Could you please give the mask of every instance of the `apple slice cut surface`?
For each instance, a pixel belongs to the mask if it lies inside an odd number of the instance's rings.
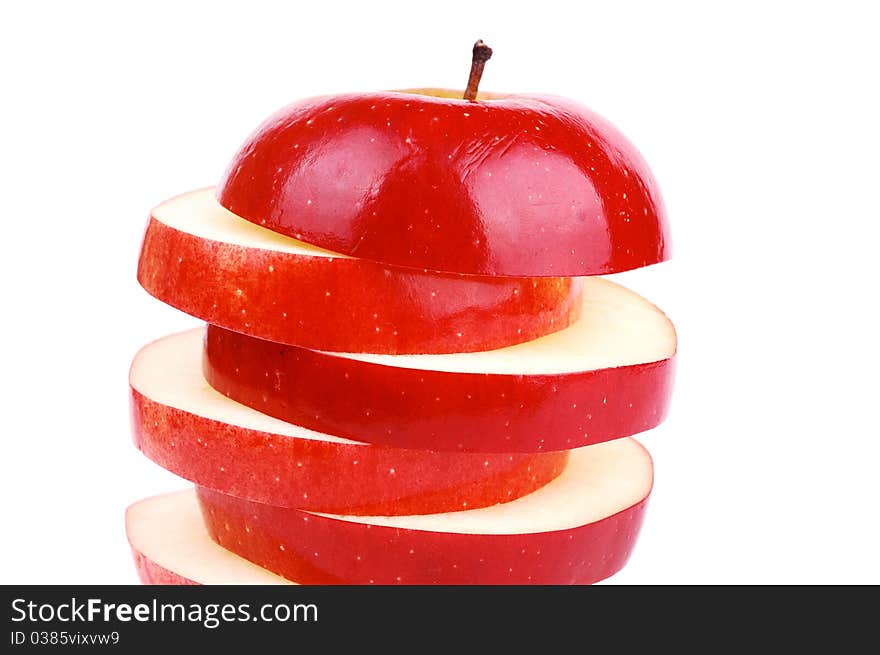
[[[658,425],[664,418],[672,390],[676,336],[672,323],[658,308],[630,290],[601,278],[585,278],[580,319],[570,327],[530,342],[485,352],[438,355],[399,355],[347,354],[281,346],[209,325],[205,345],[204,374],[210,384],[228,397],[280,419],[323,432],[396,447],[459,452],[532,452],[570,449],[638,433]]]
[[[429,515],[360,517],[313,513],[251,502],[202,488],[197,489],[208,531],[220,545],[286,578],[302,583],[335,584],[586,584],[608,577],[624,565],[633,549],[653,482],[653,467],[647,451],[633,439],[622,439],[574,450],[563,473],[541,489],[509,503],[479,509]]]
[[[235,216],[217,202],[210,188],[179,195],[152,210],[139,259],[138,280],[157,299],[210,323],[276,342],[336,351],[386,353],[440,353],[484,350],[524,342],[566,327],[575,319],[579,306],[580,280],[562,277],[548,278],[479,277],[391,267],[326,251],[276,233]]]
[[[144,347],[135,357],[130,370],[131,401],[134,440],[139,449],[160,466],[195,483],[250,500],[322,511],[367,514],[383,513],[396,514],[432,513],[484,506],[511,500],[530,492],[556,477],[566,465],[567,453],[509,454],[485,454],[436,452],[371,445],[309,430],[277,419],[226,398],[208,385],[201,371],[203,328],[162,338]]]
[[[293,584],[288,581],[244,559],[217,545],[210,537],[205,527],[194,492],[189,490],[145,499],[130,506],[126,512],[126,532],[140,580],[146,584]]]

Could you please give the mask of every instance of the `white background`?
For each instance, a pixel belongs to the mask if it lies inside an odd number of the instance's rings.
[[[267,114],[297,98],[322,93],[424,86],[464,86],[472,41],[480,36],[496,49],[481,85],[487,90],[545,92],[575,97],[615,122],[645,154],[665,194],[676,249],[673,262],[624,276],[627,283],[656,302],[676,321],[680,339],[679,374],[669,422],[642,437],[656,459],[656,484],[641,540],[628,567],[612,583],[880,583],[877,462],[880,458],[877,260],[880,247],[880,151],[877,22],[866,3],[734,3],[725,11],[706,3],[446,2],[429,3],[246,2],[231,10],[220,3],[21,2],[0,9],[0,241],[2,245],[0,483],[1,583],[134,583],[122,515],[128,502],[186,484],[144,459],[129,442],[126,372],[132,355],[147,341],[198,322],[150,298],[135,282],[136,259],[149,208],[172,194],[216,182],[240,142]]]

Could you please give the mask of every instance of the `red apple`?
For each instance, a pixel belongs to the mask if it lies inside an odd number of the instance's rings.
[[[661,311],[633,292],[599,277],[584,280],[582,317],[571,327],[528,343],[480,353],[409,356],[386,356],[331,353],[277,345],[208,326],[203,373],[210,384],[228,397],[283,420],[334,435],[395,447],[464,452],[531,452],[569,449],[633,434],[655,427],[664,417],[671,393],[676,339],[673,326]]]
[[[126,531],[139,577],[144,584],[173,585],[216,584],[287,584],[291,583],[217,545],[209,536],[202,520],[194,493],[189,491],[144,499],[126,509]]]
[[[222,205],[247,220],[323,248],[387,264],[478,275],[537,276],[579,276],[612,273],[656,263],[669,258],[669,235],[661,197],[648,166],[632,144],[606,120],[571,100],[551,96],[481,94],[476,101],[464,101],[461,94],[443,89],[324,96],[294,103],[269,118],[247,140],[232,160],[217,192]]]
[[[288,579],[307,584],[587,584],[605,578],[620,569],[631,555],[654,478],[649,455],[638,443],[628,438],[579,449],[572,453],[564,473],[544,487],[510,503],[480,509],[422,516],[360,517],[318,514],[246,501],[205,489],[197,489],[209,535],[225,548]]]
[[[144,238],[137,276],[144,289],[160,300],[207,322],[274,342],[349,352],[400,353],[437,353],[482,350],[520,343],[565,327],[577,317],[580,282],[569,278],[501,278],[435,274],[426,271],[390,267],[321,250],[242,220],[221,207],[208,189],[173,198],[154,209]]]
[[[440,453],[370,445],[312,431],[275,419],[224,397],[209,386],[201,373],[202,329],[167,337],[148,345],[136,355],[130,371],[134,442],[147,456],[166,469],[200,485],[251,500],[318,511],[357,514],[413,514],[449,511],[505,502],[531,492],[559,475],[567,462],[567,453],[509,454]]]

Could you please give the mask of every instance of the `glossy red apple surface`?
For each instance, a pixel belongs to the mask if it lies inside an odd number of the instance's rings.
[[[572,453],[564,473],[544,487],[515,501],[486,508],[432,515],[385,517],[355,517],[311,513],[250,502],[204,489],[197,490],[209,534],[223,547],[281,576],[305,584],[588,584],[612,575],[626,563],[635,543],[653,481],[651,458],[638,443],[628,438],[579,449]]]
[[[199,329],[166,337],[146,346],[135,356],[130,373],[133,438],[138,448],[160,466],[195,483],[250,500],[319,511],[358,514],[412,514],[442,512],[506,502],[533,491],[559,475],[567,461],[568,453],[520,454],[443,453],[370,445],[308,430],[268,416],[224,397],[209,386],[201,373],[203,330]]]
[[[205,345],[204,374],[210,385],[228,397],[277,418],[330,434],[397,447],[459,452],[528,452],[565,450],[637,433],[655,427],[664,417],[672,390],[676,336],[670,320],[649,302],[623,287],[600,278],[585,279],[580,320],[568,328],[528,343],[481,353],[411,356],[347,355],[280,346],[209,326]]]
[[[154,208],[146,231],[138,268],[138,280],[147,291],[161,301],[212,324],[276,342],[346,352],[401,353],[437,353],[482,350],[520,343],[565,327],[577,317],[580,282],[569,278],[500,278],[437,274],[419,270],[394,268],[321,250],[245,221],[219,206],[210,188],[178,196]]]
[[[204,525],[194,493],[190,490],[143,499],[127,508],[125,520],[127,536],[139,577],[144,584],[165,585],[223,584],[288,584],[292,583],[218,546],[210,537]]]
[[[649,168],[634,146],[612,124],[574,101],[551,96],[482,94],[475,102],[461,100],[461,93],[439,90],[325,96],[296,102],[267,119],[249,138],[234,157],[217,191],[219,201],[235,214],[277,232],[334,251],[387,264],[460,273],[500,276],[579,276],[613,273],[664,261],[669,255],[669,234],[662,200]]]

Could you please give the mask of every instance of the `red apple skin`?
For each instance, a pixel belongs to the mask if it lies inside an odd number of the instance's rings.
[[[302,584],[459,585],[591,584],[608,577],[622,568],[630,557],[643,520],[647,498],[611,516],[589,524],[565,530],[527,534],[496,535],[431,532],[349,522],[300,511],[245,501],[197,487],[199,501],[209,534],[215,542],[242,557],[279,575]]]
[[[218,201],[237,215],[275,231],[341,253],[388,264],[460,273],[500,276],[579,276],[613,273],[664,261],[670,256],[668,227],[661,195],[648,166],[632,144],[609,122],[574,101],[552,96],[524,95],[496,96],[476,102],[404,92],[384,92],[318,97],[297,102],[272,115],[252,134],[232,160],[218,190]]]
[[[199,583],[177,574],[161,566],[146,556],[135,549],[132,549],[133,556],[137,573],[139,578],[144,585],[199,585]]]
[[[442,353],[486,350],[524,342],[567,327],[577,318],[580,308],[581,281],[568,278],[499,278],[432,274],[422,270],[394,269],[359,259],[312,257],[246,247],[199,238],[151,218],[145,233],[137,276],[145,290],[161,301],[209,323],[272,341],[340,352],[368,352],[392,354]]]
[[[208,325],[202,370],[210,386],[232,399],[271,416],[324,433],[392,447],[458,452],[517,453],[566,450],[627,436],[653,428],[665,418],[672,392],[675,357],[656,362],[557,375],[518,375],[441,372],[387,366],[296,347],[285,347],[249,337]]]
[[[132,432],[136,447],[158,465],[194,483],[249,500],[322,512],[355,515],[388,515],[437,513],[492,505],[513,500],[535,490],[557,477],[567,465],[568,453],[541,453],[536,455],[443,453],[303,439],[247,429],[207,418],[158,403],[131,389]]]

